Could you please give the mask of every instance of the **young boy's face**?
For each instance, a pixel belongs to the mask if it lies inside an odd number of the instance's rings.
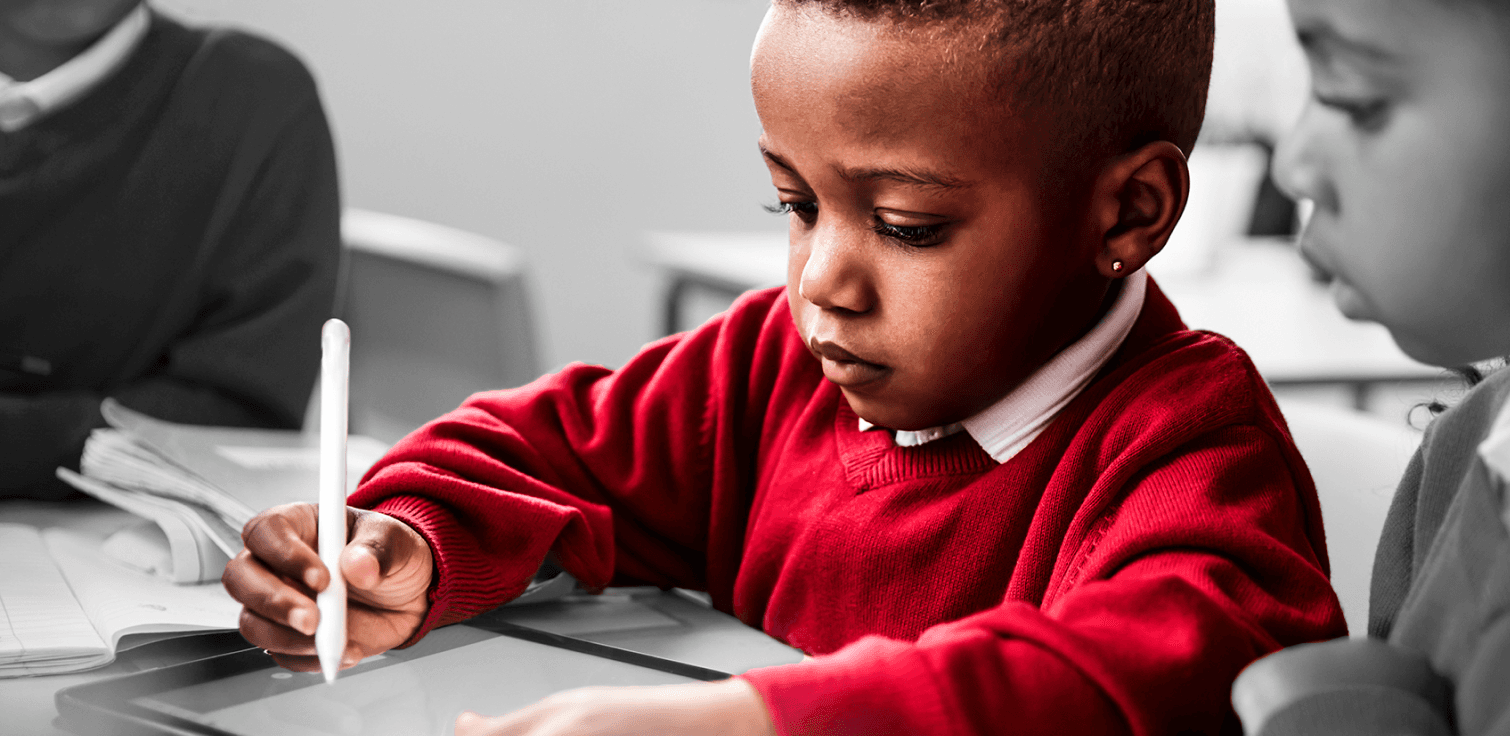
[[[1309,57],[1314,93],[1296,129],[1280,144],[1275,166],[1276,179],[1292,194],[1315,201],[1314,212],[1301,238],[1302,255],[1331,276],[1334,299],[1347,316],[1384,323],[1405,352],[1422,361],[1452,366],[1510,353],[1510,25],[1478,2],[1439,3],[1435,0],[1289,0],[1292,16]]]
[[[752,57],[752,83],[763,132],[760,142],[780,201],[791,213],[788,300],[798,332],[861,417],[894,429],[918,429],[959,421],[990,405],[1083,331],[1101,307],[1107,284],[1094,267],[1095,238],[1087,237],[1075,207],[1046,192],[1040,178],[1048,162],[1041,152],[1050,128],[992,101],[983,69],[965,53],[873,23],[778,4],[766,18]]]

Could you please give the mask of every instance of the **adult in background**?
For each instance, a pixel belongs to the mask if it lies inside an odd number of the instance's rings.
[[[57,465],[75,465],[88,432],[103,424],[98,407],[105,396],[169,421],[282,428],[298,426],[318,369],[318,325],[331,314],[339,256],[339,201],[332,141],[313,80],[298,59],[266,40],[233,31],[192,29],[149,9],[141,0],[0,0],[0,495],[59,497],[68,491],[53,475]]]

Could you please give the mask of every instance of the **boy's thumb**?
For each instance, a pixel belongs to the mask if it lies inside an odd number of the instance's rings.
[[[400,551],[390,538],[393,530],[382,519],[364,515],[358,518],[352,529],[352,537],[343,551],[340,562],[342,572],[348,586],[370,591],[379,585],[387,571],[403,561],[390,558]]]

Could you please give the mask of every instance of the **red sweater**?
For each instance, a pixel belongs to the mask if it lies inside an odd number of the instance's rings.
[[[1021,453],[999,465],[963,433],[917,447],[895,447],[886,432],[859,432],[856,416],[796,335],[782,289],[751,294],[698,330],[652,343],[617,372],[578,364],[519,389],[480,394],[403,440],[368,474],[352,501],[399,517],[421,531],[436,552],[438,578],[423,631],[485,611],[521,593],[549,550],[587,586],[645,583],[707,590],[717,607],[819,658],[743,675],[763,696],[781,734],[904,734],[1237,732],[1228,702],[1230,684],[1244,664],[1281,646],[1345,634],[1341,611],[1328,582],[1320,513],[1312,482],[1271,397],[1246,356],[1224,337],[1186,330],[1170,303],[1151,285],[1143,312],[1123,346],[1091,384]]]

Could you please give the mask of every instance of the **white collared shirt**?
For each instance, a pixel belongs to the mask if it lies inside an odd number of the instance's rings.
[[[0,130],[8,133],[17,131],[78,99],[123,65],[147,31],[151,15],[143,2],[129,12],[89,48],[50,71],[30,81],[19,82],[0,72]]]
[[[1147,273],[1141,269],[1125,278],[1120,292],[1109,310],[1087,334],[1060,352],[1029,376],[1023,383],[992,405],[959,423],[916,431],[895,431],[894,440],[898,446],[916,446],[965,430],[997,463],[1004,463],[1024,448],[1043,431],[1060,411],[1079,395],[1122,344],[1141,313],[1146,293]],[[861,418],[860,430],[881,429]]]

